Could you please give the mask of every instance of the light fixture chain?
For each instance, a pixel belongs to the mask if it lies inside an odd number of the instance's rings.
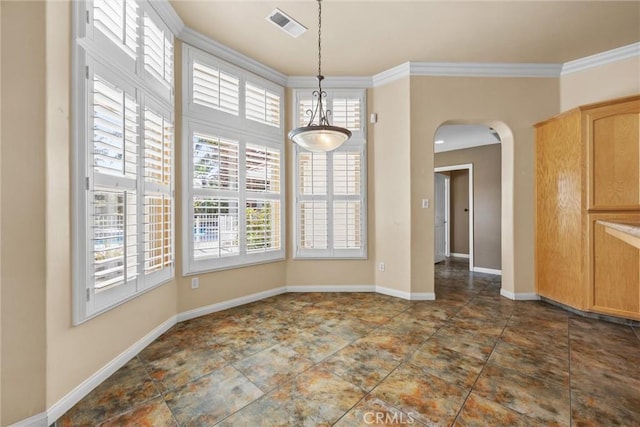
[[[322,17],[321,8],[321,0],[318,0],[318,76],[322,76],[321,67],[321,15]]]

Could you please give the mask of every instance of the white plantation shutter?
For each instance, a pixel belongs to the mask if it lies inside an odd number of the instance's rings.
[[[138,34],[138,22],[139,6],[135,0],[93,0],[93,20],[95,28],[99,31],[132,58],[136,58],[139,37]]]
[[[195,259],[229,257],[239,255],[239,142],[215,136],[200,134],[194,134],[192,139],[193,147],[193,188],[198,190],[198,196],[193,198],[193,225],[194,247],[193,255]]]
[[[279,200],[248,199],[246,203],[246,245],[248,253],[275,251],[281,249],[280,233],[280,227],[281,205]]]
[[[173,85],[173,44],[171,36],[166,32],[160,29],[149,15],[145,14],[144,19],[144,61],[145,69],[153,76],[171,88]]]
[[[281,162],[280,150],[252,144],[247,144],[246,155],[246,190],[249,192],[266,192],[279,194],[280,190],[280,168]]]
[[[335,96],[332,102],[332,125],[346,128],[352,131],[359,131],[361,126],[361,116],[360,105],[361,103],[359,98],[351,98]]]
[[[334,90],[329,92],[326,100],[328,108],[332,110],[331,124],[354,130],[354,136],[342,147],[329,153],[312,153],[296,147],[297,168],[296,173],[296,257],[341,258],[366,258],[366,223],[365,154],[366,142],[363,137],[362,127],[364,114],[363,92]],[[310,118],[306,113],[312,106],[311,98],[308,92],[296,94],[297,104],[295,122],[305,126]]]
[[[134,179],[137,173],[137,149],[138,123],[137,103],[135,97],[114,85],[96,74],[93,78],[92,108],[93,114],[93,165],[96,173],[106,174]]]
[[[121,285],[136,279],[137,273],[137,243],[136,196],[135,192],[102,189],[96,189],[92,194],[91,237],[93,249],[93,259],[91,271],[94,279],[94,286],[96,293]]]
[[[218,258],[239,255],[239,203],[237,198],[213,197],[199,197],[194,198],[193,222],[194,226],[194,256],[196,260],[211,258]]]
[[[224,72],[217,68],[213,67],[194,61],[192,67],[193,85],[192,89],[193,95],[193,102],[202,106],[232,114],[237,116],[239,113],[239,91],[240,83],[238,77]]]
[[[246,118],[261,123],[276,127],[280,127],[280,96],[277,94],[253,84],[247,82],[245,86],[245,104]]]
[[[74,2],[74,69],[78,78],[74,80],[73,103],[73,235],[75,250],[73,256],[74,279],[73,322],[78,324],[171,279],[174,274],[174,156],[173,101],[169,87],[173,78],[173,38],[149,3],[132,0],[96,0],[84,2]]]
[[[193,187],[201,189],[229,190],[237,191],[239,183],[239,145],[238,141],[212,136],[200,134],[193,135],[193,161],[194,165],[193,182]]]
[[[173,172],[173,124],[169,119],[147,107],[145,111],[144,124],[144,178],[145,182],[144,211],[144,274],[165,271],[170,274],[174,259],[173,212],[172,182]]]

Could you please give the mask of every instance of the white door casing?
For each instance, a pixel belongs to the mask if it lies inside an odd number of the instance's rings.
[[[447,255],[448,249],[447,227],[448,197],[448,193],[447,189],[449,181],[449,177],[440,173],[435,173],[435,239],[434,237],[435,245],[434,258],[436,263],[443,261]]]

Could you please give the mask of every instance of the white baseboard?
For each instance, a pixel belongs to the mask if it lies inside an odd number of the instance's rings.
[[[458,258],[462,258],[469,259],[470,257],[470,255],[469,254],[455,253],[450,253],[450,256],[453,257]]]
[[[177,316],[177,321],[180,322],[203,316],[209,314],[264,299],[287,292],[286,286],[277,288],[257,293],[210,305],[180,313]]]
[[[177,316],[172,316],[135,343],[80,384],[51,407],[47,411],[47,426],[53,423],[95,388],[128,362],[142,350],[176,323]]]
[[[487,268],[479,267],[474,267],[473,270],[475,272],[491,274],[497,275],[501,275],[501,270]]]
[[[287,286],[286,289],[287,292],[292,292],[296,293],[303,292],[375,292],[377,288],[373,285],[333,285],[317,286]]]
[[[386,295],[401,298],[407,300],[411,300],[411,294],[410,292],[402,291],[390,288],[388,288],[380,286],[375,286],[375,292]]]
[[[411,293],[411,300],[427,300],[432,301],[436,299],[435,294],[436,293]]]
[[[22,420],[10,425],[9,427],[46,427],[49,425],[48,421],[47,412],[44,412],[37,414],[26,419]]]
[[[510,291],[508,291],[503,288],[501,288],[500,293],[500,295],[509,299],[514,300],[522,301],[529,300],[540,300],[540,296],[535,293],[514,293]]]

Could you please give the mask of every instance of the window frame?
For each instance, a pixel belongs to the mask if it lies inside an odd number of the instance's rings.
[[[150,290],[173,280],[175,276],[175,249],[176,245],[175,222],[175,108],[173,96],[173,81],[159,91],[156,80],[149,79],[144,70],[144,15],[148,14],[175,46],[175,37],[149,3],[145,1],[137,1],[137,48],[133,59],[93,25],[93,1],[81,1],[73,4],[72,71],[72,168],[71,172],[72,210],[73,324],[78,325],[136,297]],[[124,181],[135,193],[135,229],[136,267],[135,279],[127,281],[126,276],[123,283],[108,289],[97,290],[93,269],[95,265],[93,236],[90,230],[93,211],[91,206],[95,192],[106,191],[118,191]],[[136,160],[135,177],[118,177],[96,172],[92,152],[94,144],[93,117],[93,83],[96,74],[130,95],[136,101]],[[159,190],[170,199],[170,225],[163,233],[168,232],[171,243],[170,264],[156,271],[145,273],[145,197],[154,190]],[[145,181],[145,112],[147,108],[169,120],[172,128],[171,141],[170,181],[167,188]]]
[[[284,143],[284,91],[283,87],[232,65],[188,44],[182,43],[182,73],[183,77],[182,96],[183,109],[182,126],[182,167],[181,171],[182,183],[182,221],[182,272],[184,276],[286,260],[286,206],[285,202],[286,190],[286,147]],[[193,139],[194,134],[198,134],[238,141],[239,164],[238,191],[238,226],[239,246],[238,255],[201,259],[196,259],[194,252],[194,197],[204,192],[194,188]],[[196,104],[193,99],[193,65],[194,61],[238,78],[238,115]],[[246,212],[246,200],[269,200],[278,201],[280,205],[279,213],[280,245],[279,249],[271,251],[247,253]],[[262,147],[278,150],[280,154],[279,175],[279,193],[255,192],[246,190],[246,145]],[[246,117],[246,83],[258,86],[278,95],[280,100],[280,123],[279,127],[255,121]]]
[[[293,240],[294,248],[293,260],[358,259],[368,259],[368,238],[367,173],[366,109],[366,89],[324,89],[327,93],[326,102],[327,108],[331,110],[334,98],[358,98],[360,102],[360,125],[358,129],[351,129],[352,133],[351,139],[335,150],[326,153],[327,170],[326,181],[327,190],[326,195],[303,195],[300,190],[301,180],[299,173],[300,154],[310,152],[294,144],[293,185],[294,201],[293,206],[294,224],[293,228],[294,232]],[[357,249],[336,249],[332,247],[334,226],[333,213],[333,208],[335,201],[359,200],[361,208],[360,214],[361,228],[361,247]],[[327,207],[327,249],[307,249],[300,247],[301,232],[300,204],[306,201],[326,201]],[[350,195],[334,195],[334,189],[333,158],[335,153],[358,152],[360,156],[360,196]],[[312,98],[310,89],[294,89],[292,95],[294,124],[308,123],[308,119],[300,121],[300,103],[303,99],[307,100]]]

